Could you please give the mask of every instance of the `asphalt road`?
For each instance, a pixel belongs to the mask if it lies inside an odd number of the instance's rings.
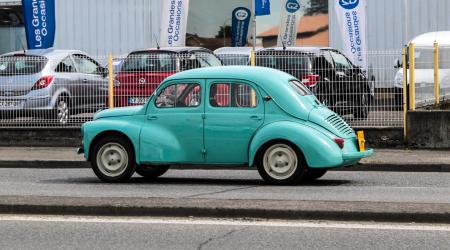
[[[0,249],[172,249],[322,249],[449,249],[450,243],[450,227],[446,225],[398,224],[351,223],[292,221],[250,221],[228,220],[182,219],[159,218],[79,217],[0,216]]]
[[[257,171],[241,170],[171,170],[158,180],[154,181],[147,181],[137,176],[133,177],[130,182],[122,184],[108,184],[100,182],[90,169],[21,169],[0,169],[0,196],[23,196],[27,195],[36,196],[102,197],[148,197],[181,198],[250,199],[330,201],[360,201],[393,202],[432,203],[450,203],[450,173],[429,173],[383,172],[329,172],[317,182],[303,184],[296,186],[267,186],[260,178]]]

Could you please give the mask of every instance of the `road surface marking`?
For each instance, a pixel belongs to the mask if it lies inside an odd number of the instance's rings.
[[[314,228],[347,229],[362,229],[385,230],[402,230],[425,231],[446,231],[450,232],[450,225],[444,224],[439,224],[435,225],[429,224],[407,223],[387,223],[365,222],[347,222],[325,221],[292,221],[272,220],[268,221],[252,220],[213,219],[195,218],[165,218],[159,217],[155,218],[149,217],[114,217],[104,216],[100,217],[88,216],[63,216],[31,215],[0,215],[0,221],[20,221],[43,222],[58,222],[81,223],[115,223],[138,224],[160,224],[183,225],[206,225],[229,226],[283,227]]]

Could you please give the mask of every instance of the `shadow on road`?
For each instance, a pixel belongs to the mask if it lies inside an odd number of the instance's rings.
[[[86,178],[78,178],[56,179],[43,180],[42,183],[65,184],[87,184],[110,185],[160,185],[164,184],[173,185],[205,185],[236,186],[236,185],[243,186],[252,186],[256,185],[261,186],[269,186],[271,185],[266,183],[261,179],[231,179],[209,178],[199,178],[177,177],[162,177],[155,179],[148,179],[140,177],[135,177],[124,183],[106,183],[101,181],[95,177],[88,177]],[[319,180],[299,183],[297,186],[338,186],[351,185],[355,184],[354,181],[348,180],[339,180],[321,179]]]

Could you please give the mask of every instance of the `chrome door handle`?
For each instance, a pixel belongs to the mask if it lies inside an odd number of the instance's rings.
[[[261,116],[250,116],[250,119],[257,120],[259,121],[263,119],[262,118]]]
[[[147,118],[149,120],[157,120],[158,117],[153,115],[148,115]]]

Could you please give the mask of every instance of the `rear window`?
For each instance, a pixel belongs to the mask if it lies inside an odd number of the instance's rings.
[[[28,75],[35,74],[39,72],[43,69],[47,62],[47,58],[40,56],[5,56],[0,58],[0,76],[19,75]]]
[[[288,72],[293,70],[298,71],[298,70],[305,71],[310,71],[312,67],[310,56],[306,54],[296,53],[292,53],[282,52],[282,53],[274,51],[275,52],[269,52],[261,53],[256,55],[256,62],[257,66],[272,68]]]
[[[167,53],[161,52],[153,53],[143,52],[141,53],[134,53],[129,55],[126,59],[121,69],[122,72],[171,72],[176,71],[176,55],[173,53]]]
[[[311,91],[305,86],[300,82],[296,80],[292,80],[288,82],[290,83],[289,84],[294,91],[296,91],[299,95],[303,96],[308,95],[312,95]]]
[[[237,54],[224,54],[222,55],[218,55],[219,59],[220,58],[224,65],[249,65],[249,56],[245,55]]]

